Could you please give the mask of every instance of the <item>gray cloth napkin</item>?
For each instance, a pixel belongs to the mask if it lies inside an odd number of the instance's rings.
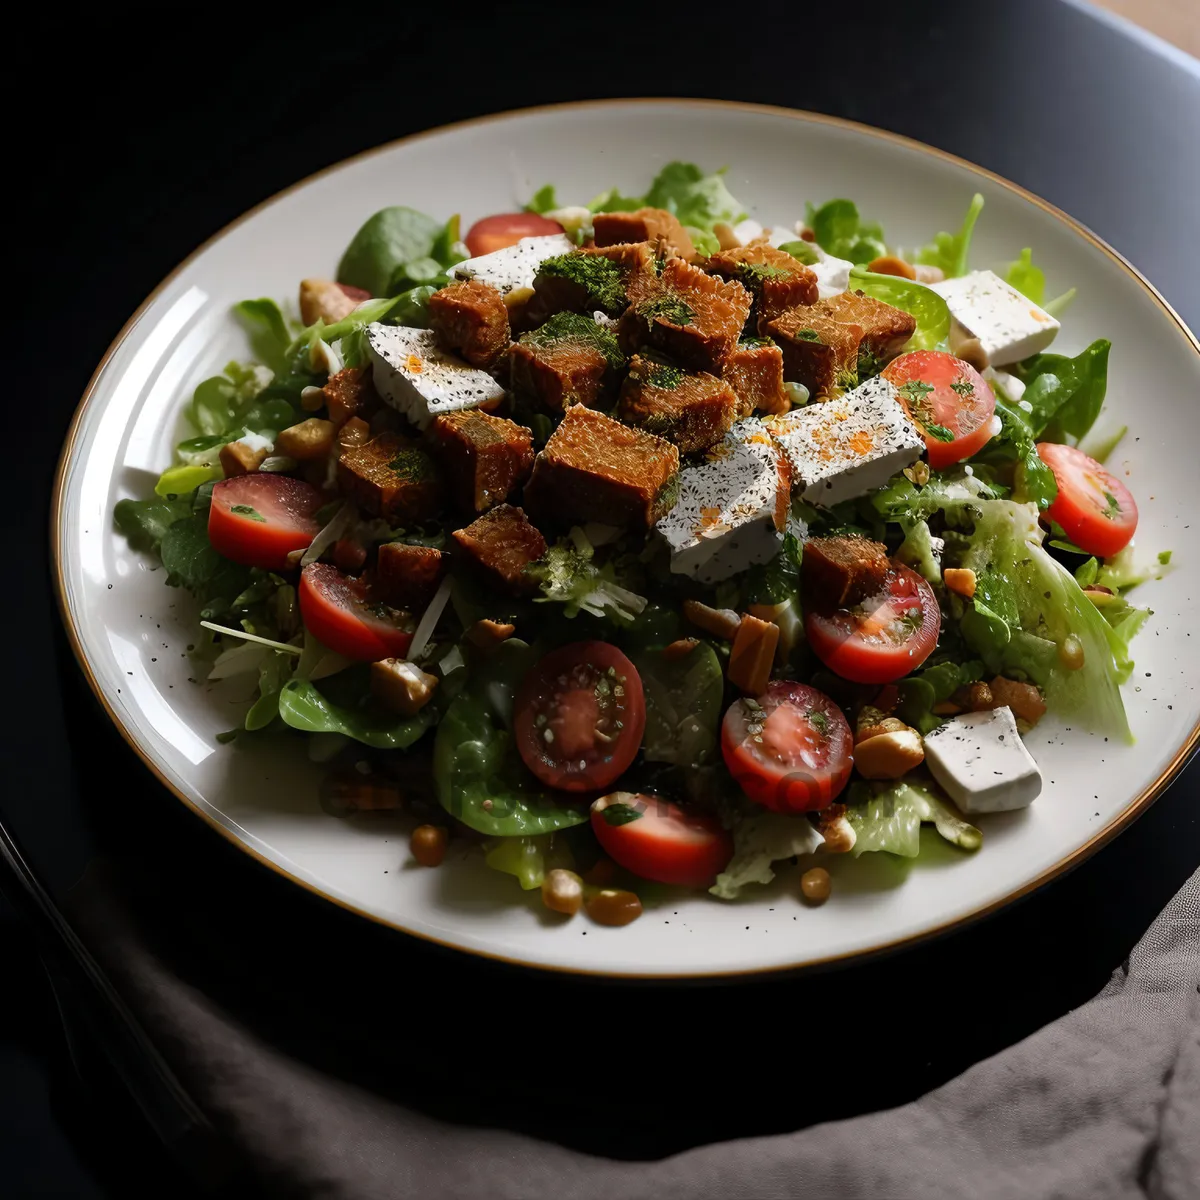
[[[83,882],[70,907],[79,932],[133,1006],[166,1059],[212,1121],[245,1154],[266,1193],[364,1200],[409,1196],[499,1200],[669,1200],[884,1197],[1101,1200],[1147,1196],[1172,1200],[1200,1198],[1200,876],[1198,871],[1169,905],[1100,994],[1068,1015],[909,1105],[871,1115],[818,1125],[792,1133],[706,1145],[652,1163],[606,1160],[507,1130],[451,1124],[287,1058],[174,974],[140,940],[129,914],[110,890]],[[804,1087],[802,1034],[781,1087]],[[958,1019],[950,996],[943,1015],[930,1014],[929,1023]]]

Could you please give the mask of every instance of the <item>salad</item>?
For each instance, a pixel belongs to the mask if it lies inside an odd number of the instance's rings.
[[[221,741],[303,735],[330,813],[406,810],[420,819],[409,844],[417,863],[437,866],[456,842],[560,912],[625,925],[664,887],[702,889],[727,902],[798,864],[800,896],[818,904],[831,893],[824,855],[920,854],[922,825],[967,855],[980,851],[987,814],[1029,806],[1042,778],[1021,738],[1048,712],[1116,739],[1131,739],[1120,691],[1132,668],[1128,644],[1150,614],[1126,593],[1155,571],[1133,565],[1137,506],[1122,478],[1104,465],[1126,429],[1099,428],[1110,343],[1099,339],[1073,357],[1050,350],[1073,292],[1051,299],[1029,248],[987,269],[968,257],[983,197],[972,198],[961,228],[914,247],[897,246],[848,199],[832,199],[764,227],[730,194],[724,175],[673,161],[640,197],[610,190],[585,205],[563,206],[548,185],[521,212],[487,216],[469,228],[397,205],[372,215],[350,241],[334,278],[302,280],[298,320],[269,298],[237,304],[257,357],[198,385],[184,413],[188,431],[149,497],[118,502],[115,525],[199,603],[193,658],[206,681],[239,680],[253,692],[243,722]]]

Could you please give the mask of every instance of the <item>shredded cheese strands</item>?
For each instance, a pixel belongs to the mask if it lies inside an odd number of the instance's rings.
[[[408,659],[415,662],[422,656],[450,597],[451,591],[451,580],[448,575],[440,585],[421,618],[408,651]]]
[[[300,559],[300,565],[303,567],[317,561],[326,550],[347,533],[356,520],[356,512],[354,506],[347,501],[318,533]]]
[[[302,652],[301,648],[296,646],[261,637],[238,629],[222,626],[202,619],[200,625],[209,630],[270,648],[277,651],[299,656]]]
[[[245,642],[223,651],[215,661],[207,676],[208,681],[217,681],[243,674],[253,673],[259,668],[269,652],[269,648],[249,642]]]

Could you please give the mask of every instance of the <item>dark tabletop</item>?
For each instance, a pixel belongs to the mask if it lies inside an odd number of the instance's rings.
[[[486,112],[571,99],[639,94],[718,96],[836,113],[918,138],[976,161],[1041,194],[1092,227],[1145,272],[1194,328],[1200,327],[1200,261],[1195,242],[1195,199],[1200,189],[1200,65],[1065,0],[996,0],[968,5],[920,0],[900,6],[761,4],[706,22],[698,6],[657,12],[592,6],[507,4],[501,14],[468,22],[431,7],[326,8],[318,21],[272,6],[173,14],[169,33],[156,34],[154,16],[49,19],[12,40],[9,55],[40,63],[35,88],[10,106],[9,184],[25,214],[10,230],[9,309],[21,314],[7,348],[19,380],[6,399],[17,479],[10,498],[8,673],[0,817],[51,896],[62,900],[93,857],[104,854],[134,902],[162,910],[151,929],[173,969],[295,1055],[373,1086],[415,1092],[439,1114],[496,1121],[489,1092],[440,1083],[429,1061],[412,1066],[396,1047],[365,1057],[361,1012],[376,1011],[378,1045],[415,992],[435,1012],[481,986],[523,1009],[590,1009],[628,1003],[614,988],[552,981],[421,947],[304,894],[231,848],[153,782],[89,697],[61,635],[49,584],[45,532],[53,465],[69,418],[94,367],[128,315],[181,258],[240,212],[314,170],[391,138]],[[857,1070],[824,1063],[818,1120],[908,1100],[1090,997],[1200,860],[1200,774],[1194,766],[1133,828],[1070,876],[981,925],[888,959],[807,978],[726,988],[643,989],[639,998],[707,1046],[771,1013],[780,1023],[829,1013],[886,1030],[887,1053],[859,1051]],[[165,1179],[172,1168],[114,1081],[88,1068],[95,1049],[79,1044],[67,1055],[33,932],[0,905],[0,1191],[17,1196],[127,1194],[133,1179]],[[794,1126],[797,1117],[769,1104],[768,1062],[752,1064],[737,1105],[713,1103],[710,1060],[682,1051],[660,1064],[672,1096],[652,1134],[630,1133],[620,1147],[542,1116],[528,1118],[533,1131],[613,1154],[656,1154],[703,1140]],[[926,1015],[969,986],[979,1015],[950,1039],[922,1036]],[[594,1091],[598,1113],[618,1094],[601,1080]]]

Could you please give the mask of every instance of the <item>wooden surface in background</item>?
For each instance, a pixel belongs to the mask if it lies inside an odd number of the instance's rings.
[[[1098,5],[1120,15],[1147,30],[1200,58],[1200,0],[1094,0]]]

